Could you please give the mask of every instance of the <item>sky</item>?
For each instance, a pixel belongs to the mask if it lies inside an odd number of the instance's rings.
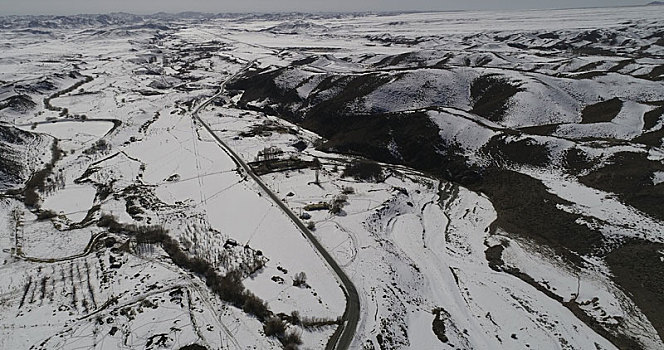
[[[29,14],[54,14],[58,15],[88,13],[128,12],[138,14],[149,14],[159,12],[171,12],[194,11],[218,13],[229,12],[335,12],[360,11],[399,11],[403,10],[426,11],[473,10],[556,8],[602,7],[640,5],[650,2],[652,0],[400,0],[253,0],[0,0],[0,15]]]

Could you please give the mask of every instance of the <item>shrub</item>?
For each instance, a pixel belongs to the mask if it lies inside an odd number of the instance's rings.
[[[25,192],[24,197],[24,203],[29,207],[36,207],[39,202],[40,198],[36,191],[32,190],[30,190]]]
[[[32,175],[26,183],[24,191],[24,202],[28,207],[37,208],[39,204],[40,197],[37,191],[45,191],[45,183],[47,178],[51,173],[55,164],[62,156],[62,151],[58,148],[58,144],[57,140],[52,143],[51,149],[52,157],[51,162],[46,164],[44,168],[32,174]]]
[[[299,325],[301,324],[301,320],[300,315],[298,311],[295,310],[291,312],[290,319],[289,321],[294,325]]]
[[[342,189],[342,193],[346,195],[350,194],[354,194],[355,192],[354,188],[350,186],[343,186]]]
[[[330,213],[334,214],[338,214],[341,213],[343,207],[347,200],[347,195],[343,194],[338,194],[340,195],[335,196],[331,204]]]
[[[378,163],[374,161],[368,160],[354,160],[349,164],[347,165],[342,175],[344,177],[352,177],[359,180],[370,181],[374,181],[379,182],[384,180],[383,171],[382,166]]]
[[[293,280],[293,285],[298,287],[301,286],[306,285],[307,276],[306,275],[304,272],[298,272],[300,273],[296,273]]]
[[[317,203],[312,203],[307,205],[302,208],[307,211],[326,210],[330,209],[330,204],[327,202],[321,202]]]
[[[117,222],[116,218],[112,215],[108,214],[105,214],[100,217],[97,223],[97,226],[102,227],[106,227],[111,232],[112,232],[116,233],[121,231],[123,225]]]
[[[223,300],[237,307],[241,308],[247,313],[254,316],[263,322],[272,314],[266,302],[244,288],[242,281],[242,272],[238,270],[232,271],[223,276],[219,275],[211,264],[205,260],[197,257],[189,257],[180,247],[179,243],[170,237],[167,230],[160,226],[140,226],[118,223],[113,215],[102,215],[96,224],[101,227],[107,227],[110,232],[122,232],[134,235],[137,243],[142,244],[154,244],[159,243],[164,250],[172,260],[175,265],[205,277],[207,286]],[[277,336],[281,337],[285,331],[285,323],[282,332]],[[269,328],[274,331],[274,323]]]
[[[89,148],[84,150],[83,153],[87,155],[91,155],[96,153],[99,152],[104,152],[108,151],[111,147],[110,143],[103,139],[101,139],[97,141]]]
[[[314,317],[304,317],[300,319],[302,327],[308,329],[312,329],[341,324],[343,322],[340,318],[335,320],[326,318]]]
[[[192,344],[180,348],[179,350],[207,350],[207,348],[198,344]]]
[[[210,287],[224,300],[229,302],[238,307],[244,306],[245,296],[244,291],[244,287],[241,280],[241,273],[238,271],[232,271],[221,277],[217,277],[217,282]]]
[[[212,268],[211,264],[206,261],[203,259],[196,257],[195,258],[189,259],[188,263],[189,269],[193,272],[203,276],[208,272],[208,269]]]
[[[264,325],[264,329],[265,335],[269,337],[272,336],[279,338],[284,337],[286,330],[286,325],[284,321],[277,317],[273,317],[269,319]]]
[[[52,210],[43,210],[38,213],[37,218],[39,220],[45,220],[53,218],[57,216],[57,213]]]
[[[264,321],[270,315],[270,311],[266,302],[261,299],[250,292],[245,292],[245,301],[243,307],[243,311],[249,314],[256,316],[260,321]]]
[[[297,349],[297,346],[302,344],[302,341],[301,336],[298,332],[294,331],[290,331],[292,332],[289,332],[281,339],[280,340],[285,349]]]

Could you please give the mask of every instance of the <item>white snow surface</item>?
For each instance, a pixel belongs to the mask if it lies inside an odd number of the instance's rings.
[[[648,349],[664,348],[652,325],[631,299],[613,281],[602,259],[584,255],[585,266],[575,271],[548,250],[491,227],[497,214],[487,196],[402,166],[383,164],[385,181],[369,182],[341,176],[351,157],[317,151],[321,137],[272,115],[238,108],[239,96],[221,96],[199,112],[214,136],[193,119],[194,111],[245,65],[272,70],[315,55],[315,61],[284,70],[275,81],[279,87],[294,90],[304,106],[310,97],[323,98],[337,95],[340,89],[316,90],[322,81],[340,76],[374,75],[387,81],[365,96],[352,101],[345,112],[376,113],[425,111],[442,138],[460,146],[469,158],[481,164],[481,147],[500,131],[536,125],[559,124],[549,136],[531,136],[558,156],[573,143],[588,137],[630,140],[644,133],[643,115],[654,108],[645,101],[664,100],[661,81],[642,78],[659,65],[664,49],[644,37],[661,28],[662,6],[597,9],[316,16],[305,19],[252,16],[168,20],[169,30],[120,25],[97,28],[45,28],[47,35],[9,28],[0,31],[0,100],[24,93],[37,104],[27,112],[0,109],[0,121],[40,135],[21,149],[26,176],[44,168],[51,160],[51,140],[57,139],[61,153],[39,194],[38,208],[26,206],[21,197],[3,192],[0,202],[0,349],[141,349],[178,348],[195,343],[211,348],[276,349],[282,346],[274,337],[265,337],[262,323],[209,290],[204,277],[178,267],[159,244],[137,244],[127,232],[113,232],[94,223],[105,214],[124,224],[163,227],[187,256],[205,259],[219,275],[241,268],[244,287],[267,303],[272,312],[333,321],[342,316],[347,301],[334,273],[293,222],[250,177],[245,176],[213,136],[219,137],[248,163],[267,147],[279,147],[287,157],[322,161],[321,170],[303,169],[267,173],[260,177],[295,214],[307,213],[315,236],[356,285],[360,299],[360,323],[350,348],[429,349],[449,346],[462,349],[616,349],[611,342],[575,316],[563,303],[574,302],[596,322],[613,326]],[[662,223],[617,200],[614,195],[583,186],[576,179],[548,169],[520,168],[570,204],[561,209],[593,219],[590,224],[611,239],[637,238],[664,243]],[[579,80],[575,75],[609,70],[620,62],[588,56],[572,59],[545,55],[553,41],[540,34],[555,32],[570,40],[583,31],[620,29],[633,22],[615,39],[634,52],[648,45],[647,55],[604,75]],[[493,122],[474,114],[469,84],[482,74],[499,74],[524,88],[509,100],[507,119]],[[611,122],[579,125],[582,107],[617,96],[625,105]],[[337,326],[314,328],[289,325],[303,340],[302,348],[323,349]],[[533,278],[534,284],[490,267],[484,251],[501,244],[504,264]],[[343,192],[347,198],[340,213],[306,211],[305,206],[336,199]],[[255,136],[239,136],[260,124],[284,127]],[[296,287],[292,282],[299,271],[307,274],[306,286]],[[661,147],[649,147],[650,159],[663,160]],[[664,171],[652,174],[653,185],[664,183]],[[433,330],[438,321],[444,325],[445,341]],[[403,60],[386,70],[380,62],[397,58]],[[538,49],[523,51],[508,44],[525,43]],[[301,153],[291,146],[299,140],[309,146]],[[390,151],[399,160],[399,149],[393,141]],[[245,268],[259,261],[265,265],[254,270]],[[634,147],[617,145],[612,152]]]

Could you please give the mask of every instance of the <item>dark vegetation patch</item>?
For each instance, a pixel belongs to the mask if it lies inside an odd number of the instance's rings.
[[[48,97],[44,98],[44,106],[48,109],[54,111],[59,111],[62,116],[68,115],[68,109],[51,105],[50,101],[65,94],[72,92],[80,87],[80,86],[93,80],[92,76],[86,76],[74,71],[69,73],[69,77],[76,79],[82,77],[85,79],[78,81],[72,85],[65,89],[59,91],[53,94]]]
[[[300,334],[294,331],[288,332],[286,331],[287,327],[286,323],[281,318],[277,317],[272,317],[264,323],[264,332],[266,336],[270,337],[274,337],[278,339],[282,344],[285,349],[297,349],[297,346],[302,344],[302,342]]]
[[[198,344],[191,344],[180,348],[179,350],[208,350],[206,347]]]
[[[658,129],[641,135],[633,139],[632,141],[643,144],[649,146],[656,147],[660,147],[664,138],[664,125]]]
[[[405,165],[435,174],[444,178],[464,183],[473,182],[477,177],[476,169],[470,169],[460,149],[456,145],[447,143],[440,138],[438,126],[423,112],[409,113],[382,114],[367,116],[342,118],[338,121],[319,119],[308,119],[302,125],[319,133],[329,140],[320,148],[334,152],[357,155],[380,162]],[[396,147],[398,154],[392,152]]]
[[[604,122],[609,122],[615,118],[618,114],[623,106],[623,102],[619,98],[615,97],[614,98],[594,104],[586,106],[583,110],[581,116],[582,120],[581,123],[584,124]]]
[[[496,271],[501,271],[505,263],[502,258],[502,253],[505,247],[503,244],[499,244],[490,247],[485,250],[485,257],[487,261],[490,268]]]
[[[606,75],[606,72],[600,71],[587,71],[589,72],[584,72],[579,74],[567,75],[562,75],[565,77],[579,80],[586,79],[593,79],[593,78]]]
[[[230,90],[243,90],[244,92],[238,104],[243,107],[249,108],[247,104],[250,102],[264,101],[266,100],[278,102],[274,107],[265,107],[266,111],[272,112],[279,115],[293,116],[292,111],[287,107],[293,103],[301,102],[301,99],[295,90],[283,89],[276,84],[275,79],[285,72],[288,68],[281,68],[274,70],[256,70],[247,72],[239,79],[229,82],[226,87]]]
[[[369,74],[337,77],[339,79],[324,79],[316,88],[306,102],[311,108],[307,113],[307,117],[314,117],[319,115],[324,119],[341,115],[365,114],[365,111],[356,112],[348,108],[349,104],[373,92],[381,86],[387,83],[393,79],[391,75],[379,73],[373,73]],[[330,95],[327,90],[332,88],[340,90],[335,93]],[[321,99],[321,94],[325,97]]]
[[[45,78],[34,83],[22,84],[15,84],[15,90],[30,94],[43,94],[50,91],[57,89],[57,87],[53,81],[49,79]]]
[[[38,171],[34,172],[25,185],[23,192],[25,205],[31,208],[38,208],[40,197],[37,191],[44,192],[47,178],[51,175],[55,164],[62,156],[62,152],[58,147],[57,139],[54,139],[51,149],[52,155],[51,161],[44,166],[44,168]]]
[[[585,72],[593,70],[605,63],[602,61],[594,61],[596,62],[591,62],[580,67],[572,71],[573,72],[577,73],[581,72]]]
[[[12,96],[0,101],[0,111],[7,108],[13,111],[18,112],[25,112],[30,110],[36,107],[36,103],[32,100],[30,96],[21,94]]]
[[[519,132],[520,131],[527,134],[545,136],[549,136],[553,134],[558,128],[561,124],[548,124],[546,125],[539,125],[519,128]]]
[[[23,182],[24,161],[23,156],[16,148],[16,146],[25,146],[29,140],[36,139],[36,135],[16,128],[3,125],[0,125],[0,186],[5,185],[9,187]]]
[[[156,112],[155,112],[152,118],[148,120],[140,126],[138,131],[145,134],[150,126],[159,119],[160,115],[160,112],[158,111]]]
[[[83,151],[82,153],[88,155],[92,155],[98,153],[105,153],[109,151],[111,147],[111,144],[107,142],[107,141],[103,139],[100,139],[94,143],[93,144],[93,145]]]
[[[655,81],[659,81],[664,80],[664,77],[661,76],[664,75],[664,65],[660,65],[655,67],[647,74],[638,77],[642,78]]]
[[[580,33],[574,38],[571,40],[574,42],[587,41],[593,43],[598,43],[602,39],[605,37],[605,33],[602,31],[595,29],[597,30],[593,30]]]
[[[510,42],[506,44],[508,45],[507,46],[514,48],[516,48],[522,50],[527,50],[531,48],[527,45],[520,43]]]
[[[569,205],[570,203],[548,192],[546,187],[538,180],[529,176],[514,171],[501,169],[490,169],[485,172],[481,181],[470,188],[482,192],[489,196],[498,215],[493,227],[499,227],[510,233],[530,238],[539,243],[547,244],[553,248],[571,263],[579,265],[582,261],[577,254],[583,255],[591,253],[603,245],[603,234],[575,222],[582,216],[562,211],[556,205]]]
[[[658,333],[660,339],[664,339],[664,264],[662,260],[664,249],[664,244],[658,244],[641,240],[631,240],[607,255],[605,259],[613,274],[617,283],[627,294],[632,296],[635,303],[646,316]]]
[[[597,161],[591,158],[587,153],[582,150],[578,148],[571,148],[564,151],[562,163],[563,168],[567,170],[571,174],[577,175],[585,170],[591,169],[597,162]]]
[[[448,338],[445,333],[445,322],[444,324],[446,314],[445,310],[441,308],[437,308],[433,310],[434,318],[432,325],[432,329],[437,338],[443,343],[447,343],[449,339]]]
[[[299,322],[295,322],[291,321],[291,323],[300,325],[304,328],[308,330],[318,330],[323,328],[342,324],[344,319],[340,317],[336,320],[324,318],[314,317],[304,317],[299,320]]]
[[[38,214],[37,215],[37,220],[41,221],[50,219],[58,216],[58,214],[52,210],[40,210]]]
[[[608,69],[610,70],[607,71],[612,72],[617,72],[621,70],[630,64],[632,64],[636,62],[632,59],[627,59],[629,60],[623,60],[619,62],[614,66]]]
[[[412,38],[401,35],[394,36],[389,34],[382,34],[380,35],[369,35],[365,36],[366,39],[383,44],[387,46],[392,46],[390,45],[394,44],[409,46],[413,46],[419,44],[427,39],[422,37]]]
[[[653,185],[652,178],[654,171],[664,171],[664,164],[658,161],[648,160],[648,153],[619,152],[613,155],[605,166],[595,170],[579,179],[584,185],[596,188],[604,191],[616,193],[622,201],[660,220],[664,220],[664,183]]]
[[[652,110],[645,113],[644,116],[643,121],[644,119],[644,125],[643,130],[649,130],[656,126],[661,117],[664,116],[664,105],[662,105]]]
[[[262,175],[270,173],[309,168],[314,169],[321,165],[314,160],[310,161],[306,161],[295,157],[285,159],[273,159],[251,162],[248,164],[257,175]]]
[[[543,33],[536,36],[541,39],[559,39],[560,37],[557,33],[553,32],[546,32],[548,33]]]
[[[571,51],[576,54],[586,56],[616,56],[616,53],[608,49],[590,46],[576,47],[572,46]]]
[[[264,322],[273,314],[269,309],[267,303],[256,296],[245,288],[242,282],[242,271],[231,271],[224,275],[220,275],[208,261],[197,257],[191,257],[181,249],[179,243],[171,237],[165,229],[159,226],[140,226],[119,223],[113,216],[105,215],[100,218],[97,225],[106,228],[113,233],[120,233],[133,236],[138,244],[160,244],[162,248],[177,266],[205,278],[206,285],[223,300],[241,309],[248,314],[255,316],[259,321]]]
[[[297,135],[297,130],[293,129],[274,123],[269,122],[265,122],[265,123],[254,125],[247,131],[243,131],[239,133],[239,136],[244,137],[266,136],[270,136],[274,132],[281,134],[286,134]]]
[[[320,202],[316,203],[310,203],[303,207],[304,210],[308,211],[312,211],[329,210],[330,208],[330,203],[328,202]]]
[[[246,90],[239,104],[247,108],[252,108],[248,102],[269,101],[274,105],[263,108],[266,113],[274,112],[284,118],[300,125],[319,134],[329,140],[320,148],[341,153],[357,155],[383,162],[407,165],[442,175],[447,178],[462,179],[468,181],[475,176],[472,171],[468,171],[465,160],[458,148],[441,140],[438,131],[438,126],[430,120],[426,113],[387,113],[367,111],[352,111],[348,106],[388,82],[392,77],[382,73],[345,76],[329,76],[322,80],[306,100],[302,101],[294,90],[284,91],[274,83],[274,79],[284,72],[278,71],[251,72],[231,83],[228,88]],[[398,154],[389,151],[397,148]]]
[[[491,269],[500,272],[504,272],[514,276],[527,283],[553,300],[557,301],[567,308],[579,319],[600,335],[604,337],[620,349],[639,349],[642,347],[632,338],[615,331],[612,327],[608,327],[587,314],[580,306],[575,297],[568,301],[564,301],[563,297],[560,296],[551,291],[548,287],[538,282],[531,276],[523,272],[518,268],[506,265],[502,258],[502,253],[507,246],[505,242],[491,247],[485,250],[485,255]]]
[[[418,67],[424,66],[426,62],[422,58],[417,52],[407,52],[400,54],[387,56],[382,59],[378,62],[374,64],[374,67],[379,68],[385,68],[394,67],[398,65],[404,64],[411,64],[408,66],[414,66]]]
[[[494,163],[501,166],[510,165],[523,165],[544,166],[549,163],[549,153],[548,148],[544,145],[539,143],[535,140],[527,137],[523,138],[503,133],[492,137],[482,148],[482,151],[489,155]]]
[[[359,180],[368,181],[380,182],[384,180],[384,176],[382,166],[378,163],[374,161],[361,159],[353,159],[346,167],[343,172],[342,177],[352,177]]]
[[[519,84],[511,82],[507,79],[496,74],[491,74],[478,77],[471,84],[470,89],[471,97],[473,101],[473,107],[472,112],[494,122],[502,122],[505,116],[510,98],[514,96],[517,92],[522,91]]]
[[[318,60],[318,56],[311,56],[298,60],[296,60],[291,63],[291,65],[296,66],[301,66],[308,65]]]

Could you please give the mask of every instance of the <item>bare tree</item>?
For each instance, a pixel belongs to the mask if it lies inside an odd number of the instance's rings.
[[[305,273],[306,272],[298,272],[300,273],[296,273],[294,277],[293,284],[295,286],[301,286],[306,285],[306,281],[307,277]]]

